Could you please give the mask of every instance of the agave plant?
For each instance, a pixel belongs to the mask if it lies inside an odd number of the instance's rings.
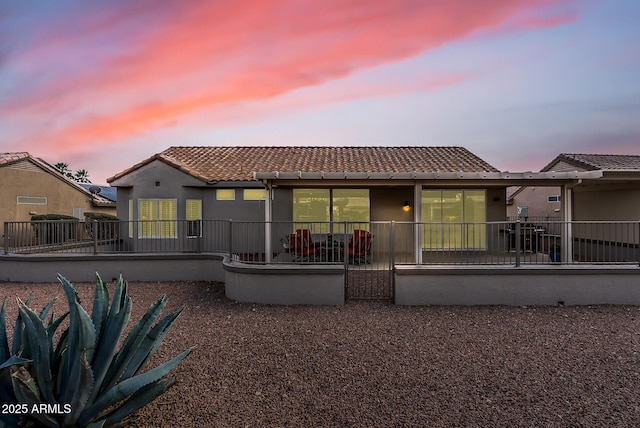
[[[107,286],[96,273],[96,285],[91,317],[82,307],[76,290],[66,278],[59,276],[69,307],[67,328],[60,334],[54,347],[54,333],[63,317],[56,319],[51,314],[46,325],[44,321],[50,309],[37,314],[24,303],[19,304],[20,332],[14,331],[13,358],[20,358],[9,365],[12,390],[17,403],[26,404],[28,409],[41,409],[43,404],[48,412],[30,412],[27,417],[46,427],[100,427],[121,426],[131,414],[157,397],[176,381],[174,377],[166,377],[193,349],[188,349],[163,364],[145,371],[146,366],[181,311],[174,311],[156,322],[167,302],[164,295],[154,302],[138,323],[134,326],[121,344],[121,339],[131,315],[131,300],[127,292],[127,283],[120,277],[117,281],[111,305]],[[22,351],[18,351],[15,346],[16,334],[21,335]]]
[[[31,358],[32,350],[26,340],[26,333],[24,327],[24,322],[21,315],[18,315],[13,330],[12,348],[9,347],[8,337],[6,327],[6,318],[5,314],[6,298],[5,298],[0,309],[0,403],[13,404],[17,404],[17,400],[13,391],[10,370],[14,367],[24,365],[31,362]],[[2,412],[0,415],[0,428],[15,426],[19,420],[18,415],[8,412]],[[56,320],[53,319],[53,313],[51,313],[51,317],[48,322],[47,330],[51,336],[68,313],[60,317]],[[56,299],[52,299],[40,312],[40,318],[44,321],[52,307]],[[30,297],[24,305],[28,306],[31,299]]]

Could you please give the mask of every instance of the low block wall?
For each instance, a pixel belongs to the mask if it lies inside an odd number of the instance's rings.
[[[501,267],[437,266],[397,266],[395,273],[395,303],[401,305],[572,305],[609,304],[640,305],[640,268],[636,266],[570,266],[553,267],[547,266],[516,267],[508,266]]]
[[[0,281],[25,282],[55,282],[59,272],[73,282],[92,282],[96,271],[106,280],[111,280],[121,274],[129,281],[177,281],[184,280],[225,282],[227,297],[242,302],[291,305],[298,304],[321,305],[342,305],[345,301],[344,270],[342,266],[330,265],[256,265],[230,262],[219,254],[129,254],[125,255],[56,255],[38,256],[0,255]],[[395,303],[402,305],[556,305],[560,303],[567,305],[614,304],[640,305],[640,266],[606,266],[572,265],[515,267],[511,266],[429,266],[396,266],[395,271]]]
[[[182,280],[205,281],[225,281],[225,273],[222,267],[223,256],[218,254],[112,254],[100,255],[56,255],[36,256],[4,255],[0,257],[0,281],[27,282],[56,282],[58,272],[73,282],[82,282],[93,281],[96,271],[106,281],[118,277],[121,273],[127,281],[178,281]]]
[[[270,304],[297,305],[301,304],[314,305],[343,305],[345,300],[344,279],[344,268],[340,266],[282,265],[253,265],[224,261],[224,268],[226,272],[225,289],[227,298],[243,302]]]

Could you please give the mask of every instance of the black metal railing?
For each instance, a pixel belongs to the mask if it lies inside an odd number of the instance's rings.
[[[45,221],[4,222],[3,247],[6,254],[76,253],[95,254],[122,253],[188,253],[211,252],[228,254],[231,259],[252,263],[280,263],[343,264],[358,261],[386,266],[405,264],[515,265],[542,264],[639,264],[640,223],[629,221],[606,222],[590,221],[562,221],[436,222],[422,223],[404,222],[245,222],[226,220],[156,220],[138,221],[98,220],[83,222],[64,220]],[[357,235],[364,240],[365,251],[353,242]]]

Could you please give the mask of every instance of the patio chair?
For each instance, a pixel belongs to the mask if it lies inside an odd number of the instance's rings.
[[[371,233],[365,230],[354,230],[353,234],[349,242],[348,253],[349,262],[354,264],[371,263],[370,254],[371,256],[371,247],[373,236]]]
[[[309,229],[297,229],[295,233],[290,235],[290,250],[294,257],[294,261],[299,262],[315,261],[317,249],[312,240],[311,234]]]

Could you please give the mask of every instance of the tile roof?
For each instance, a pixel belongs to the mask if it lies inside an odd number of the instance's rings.
[[[574,154],[562,153],[546,166],[541,171],[549,171],[558,161],[563,161],[582,168],[589,170],[618,171],[640,171],[640,155],[595,154]]]
[[[129,173],[154,160],[159,160],[185,172],[204,181],[251,181],[253,172],[413,172],[498,172],[498,170],[463,147],[300,147],[296,146],[276,147],[244,147],[172,147],[108,179],[111,182]]]
[[[29,157],[29,153],[25,152],[10,152],[6,153],[0,153],[0,165],[9,164],[15,162],[19,160],[28,158]]]

